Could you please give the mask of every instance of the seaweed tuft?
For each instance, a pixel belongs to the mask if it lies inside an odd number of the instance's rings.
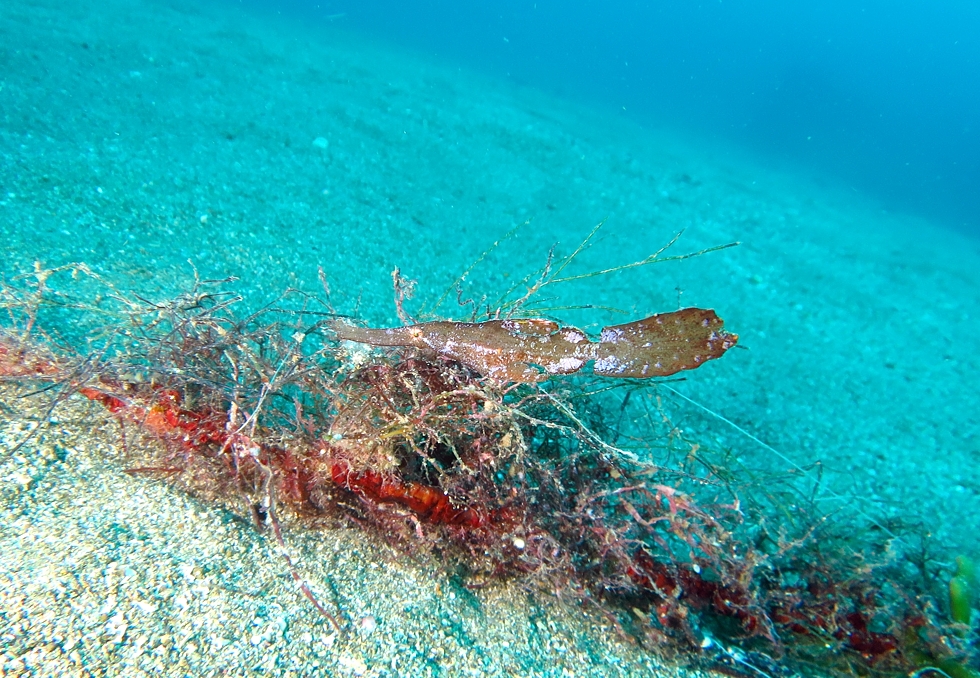
[[[488,375],[467,351],[440,349],[460,337],[451,327],[410,324],[400,331],[442,336],[439,341],[370,348],[337,337],[338,315],[327,301],[291,290],[259,311],[244,311],[231,281],[195,281],[184,294],[158,302],[116,289],[83,265],[35,271],[0,286],[6,321],[0,332],[0,379],[34,384],[53,409],[70,397],[84,397],[113,413],[126,433],[127,473],[154,475],[200,497],[229,506],[282,544],[284,524],[312,530],[348,525],[378,534],[403,552],[427,554],[464,576],[474,590],[506,580],[602,610],[622,633],[653,650],[736,675],[779,675],[781,666],[851,675],[898,676],[934,667],[975,676],[977,638],[950,583],[950,607],[930,556],[913,552],[914,530],[872,522],[863,528],[819,513],[798,488],[780,492],[781,478],[751,478],[729,463],[721,446],[689,438],[675,422],[662,382],[626,379],[609,382],[599,374],[536,372],[533,378],[501,378],[535,368],[523,344],[512,354],[506,326],[496,321],[488,334],[467,325],[468,340],[505,369]],[[347,625],[343,609],[314,597],[287,559],[304,595],[339,629]],[[84,317],[82,340],[55,336],[67,313]],[[557,281],[564,263],[546,268],[537,285]],[[396,275],[396,297],[401,316],[407,288]],[[508,318],[525,300],[498,306]],[[94,286],[102,291],[87,298],[72,292]]]

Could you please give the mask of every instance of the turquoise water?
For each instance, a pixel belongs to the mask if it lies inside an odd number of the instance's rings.
[[[289,287],[318,292],[321,266],[338,307],[376,324],[396,324],[390,275],[394,266],[420,283],[411,309],[436,299],[496,240],[528,221],[467,276],[467,295],[490,298],[545,262],[550,248],[568,255],[597,222],[606,221],[595,243],[575,262],[576,273],[642,260],[684,229],[676,254],[739,240],[739,247],[687,261],[641,268],[554,288],[548,307],[616,307],[634,318],[691,305],[715,308],[743,345],[673,387],[714,414],[680,399],[685,428],[729,446],[749,466],[779,470],[820,464],[828,504],[845,497],[864,512],[922,522],[948,555],[980,551],[980,428],[975,341],[980,319],[980,242],[917,218],[883,211],[873,200],[823,177],[770,171],[755,158],[665,129],[642,128],[629,120],[376,42],[337,23],[315,28],[277,16],[231,6],[152,2],[13,2],[0,8],[0,270],[6,277],[43,265],[85,262],[118,286],[161,298],[188,284],[196,269],[202,277],[236,277],[250,304],[259,305]],[[628,317],[595,308],[548,311],[549,315],[591,331]],[[439,311],[454,315],[455,294]]]
[[[461,5],[451,0],[428,0],[424,3],[381,0],[315,2],[284,0],[273,5],[313,23],[341,22],[490,75],[576,99],[647,124],[654,119],[702,138],[711,137],[739,144],[767,162],[824,171],[879,200],[890,209],[914,212],[975,234],[980,230],[980,116],[980,41],[980,7],[968,0],[948,0],[940,5],[924,0],[850,2],[825,0],[788,4],[774,0],[704,3],[565,0],[498,0]]]

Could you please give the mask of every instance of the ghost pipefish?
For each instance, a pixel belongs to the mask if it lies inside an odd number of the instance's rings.
[[[646,378],[671,375],[680,371],[694,369],[705,362],[719,357],[737,343],[738,336],[725,330],[723,320],[711,309],[687,308],[672,312],[657,314],[641,320],[603,328],[598,341],[593,341],[579,328],[563,326],[551,320],[530,318],[498,320],[473,323],[446,321],[426,322],[389,329],[359,327],[344,319],[333,320],[328,325],[339,341],[351,341],[375,346],[410,347],[431,351],[456,361],[500,383],[532,383],[541,381],[554,374],[569,374],[579,371],[589,362],[594,362],[593,370],[596,375],[621,378]]]

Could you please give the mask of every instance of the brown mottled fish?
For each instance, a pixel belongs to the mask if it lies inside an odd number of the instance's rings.
[[[673,312],[658,314],[630,323],[603,328],[598,341],[593,343],[582,330],[543,319],[509,319],[473,323],[438,321],[387,329],[361,328],[339,318],[329,324],[338,339],[380,346],[404,346],[430,350],[459,362],[501,383],[531,383],[541,381],[553,374],[576,373],[592,360],[596,375],[624,378],[644,378],[670,375],[680,371],[697,368],[706,361],[719,357],[737,342],[737,335],[724,331],[724,322],[710,309],[688,308]]]

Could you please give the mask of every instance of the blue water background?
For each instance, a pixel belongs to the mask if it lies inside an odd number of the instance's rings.
[[[707,144],[729,143],[774,166],[812,173],[823,181],[844,185],[878,199],[884,209],[915,213],[976,233],[980,232],[980,4],[975,2],[887,1],[832,1],[786,3],[777,1],[634,2],[627,0],[481,0],[476,2],[371,0],[322,2],[297,0],[271,3],[275,9],[323,22],[344,22],[366,32],[452,62],[629,116],[643,124],[683,131]]]

